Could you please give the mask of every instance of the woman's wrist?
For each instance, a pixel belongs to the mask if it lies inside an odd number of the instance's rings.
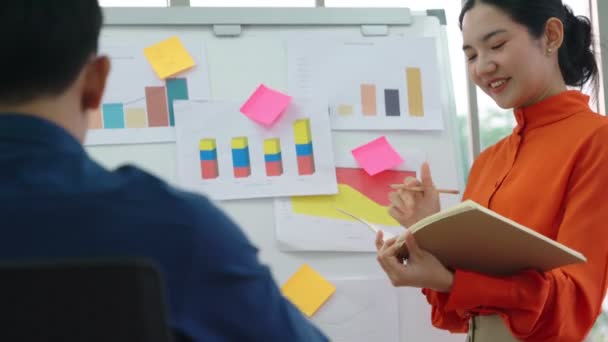
[[[451,271],[447,269],[446,268],[439,280],[439,284],[435,290],[438,292],[447,293],[451,292],[454,280],[454,272]]]

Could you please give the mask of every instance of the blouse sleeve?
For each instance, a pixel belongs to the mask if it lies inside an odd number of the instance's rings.
[[[461,312],[494,313],[500,314],[512,332],[518,339],[538,341],[555,341],[558,335],[560,341],[582,341],[590,330],[600,312],[607,285],[608,245],[608,210],[607,206],[608,194],[608,125],[598,129],[579,154],[569,182],[564,204],[563,216],[557,238],[559,242],[581,252],[587,259],[586,263],[571,265],[543,273],[530,270],[508,277],[494,277],[472,272],[456,270],[452,290],[447,299],[432,291],[427,291],[427,297],[433,306],[433,323],[448,328],[455,322],[453,315]]]

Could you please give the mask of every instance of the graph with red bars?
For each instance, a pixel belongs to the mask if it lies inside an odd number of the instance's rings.
[[[293,125],[293,130],[297,163],[297,175],[304,176],[315,174],[315,157],[313,151],[313,144],[310,123],[310,119],[296,119]],[[230,142],[232,162],[232,176],[235,178],[246,178],[252,176],[252,168],[249,144],[250,144],[249,138],[245,136],[232,137]],[[217,143],[216,138],[211,137],[207,137],[199,140],[200,168],[200,175],[203,180],[212,180],[219,177]],[[263,144],[265,172],[266,176],[271,177],[278,177],[284,175],[284,168],[283,159],[281,151],[281,139],[277,137],[264,139]]]

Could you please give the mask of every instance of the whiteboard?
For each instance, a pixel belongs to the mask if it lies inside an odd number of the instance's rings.
[[[456,117],[447,47],[447,34],[439,19],[424,12],[410,12],[406,9],[334,9],[314,8],[280,9],[228,8],[175,8],[155,9],[111,8],[105,10],[106,24],[103,34],[119,34],[125,39],[145,39],[149,36],[183,34],[196,37],[203,41],[209,73],[211,100],[228,101],[245,101],[257,86],[261,83],[278,90],[288,91],[286,39],[292,35],[305,33],[386,35],[393,37],[419,36],[436,38],[442,88],[438,90],[445,129],[441,131],[332,132],[336,157],[350,152],[346,147],[360,145],[385,134],[395,146],[414,146],[424,150],[432,168],[435,182],[442,187],[464,188],[459,147],[457,142]],[[277,282],[281,285],[305,262],[328,278],[384,277],[373,253],[283,252],[278,249],[274,234],[273,199],[252,199],[217,202],[239,224],[254,244],[259,247],[261,260],[269,265]],[[93,158],[109,169],[128,163],[138,166],[173,184],[177,185],[175,143],[157,143],[153,144],[88,146],[87,150]],[[430,307],[418,289],[398,289],[400,316],[399,341],[461,341],[465,336],[451,334],[432,328],[430,321]],[[459,197],[442,197],[442,206],[457,204]]]

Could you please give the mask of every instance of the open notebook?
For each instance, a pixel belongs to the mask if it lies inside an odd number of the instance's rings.
[[[509,275],[525,269],[536,269],[540,271],[546,271],[569,264],[586,262],[586,258],[580,253],[572,249],[480,205],[471,200],[467,200],[458,205],[423,219],[410,227],[419,246],[433,254],[447,267],[469,270],[492,275]],[[398,238],[397,244],[404,244],[403,235]]]

